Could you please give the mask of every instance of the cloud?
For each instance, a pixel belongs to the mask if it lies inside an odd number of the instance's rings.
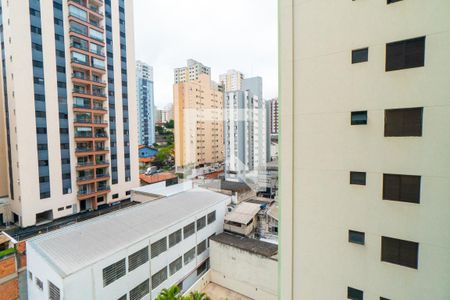
[[[160,107],[172,102],[173,69],[186,65],[186,59],[193,58],[212,68],[212,79],[217,81],[220,74],[224,73],[229,69],[238,69],[248,77],[255,76],[263,76],[264,84],[264,97],[268,99],[278,96],[278,85],[277,62],[278,58],[277,25],[277,0],[135,0],[135,26],[136,58],[153,66],[154,70],[155,92],[155,104]]]

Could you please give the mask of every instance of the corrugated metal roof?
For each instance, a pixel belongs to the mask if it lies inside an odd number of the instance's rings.
[[[199,188],[195,188],[168,197],[138,205],[113,213],[67,227],[56,231],[33,238],[27,244],[41,254],[54,268],[61,276],[65,277],[121,250],[197,213],[226,200],[230,197],[225,195]]]
[[[225,216],[225,221],[229,221],[238,223],[243,224],[247,224],[250,220],[254,218],[256,214],[260,211],[260,205],[254,203],[244,202],[240,204],[236,207],[236,208]]]
[[[236,235],[228,233],[222,233],[211,238],[211,239],[216,242],[238,248],[242,250],[261,255],[267,257],[272,257],[278,253],[278,247],[277,245],[250,238]]]

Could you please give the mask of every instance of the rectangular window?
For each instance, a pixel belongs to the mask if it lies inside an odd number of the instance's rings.
[[[364,172],[359,172],[351,171],[350,174],[350,184],[359,185],[366,185],[366,173]]]
[[[189,250],[189,251],[184,254],[184,265],[188,264],[189,263],[195,259],[195,255],[196,251],[195,253],[196,248],[194,246],[193,248]]]
[[[216,220],[216,211],[214,211],[210,213],[207,216],[207,221],[208,225],[212,223]]]
[[[87,18],[87,12],[77,7],[70,5],[69,6],[69,15],[72,16],[73,16],[84,21],[88,21]]]
[[[352,53],[352,64],[364,62],[368,61],[368,48],[363,48],[361,49],[353,50]]]
[[[202,229],[206,226],[206,216],[204,216],[200,218],[197,221],[197,231],[201,230]]]
[[[387,0],[387,4],[390,4],[401,1],[403,0]]]
[[[193,223],[187,225],[183,228],[184,238],[185,239],[194,234],[195,232],[195,222],[191,222]]]
[[[382,261],[400,265],[403,266],[416,269],[418,268],[418,259],[419,243],[403,240],[387,237],[382,237],[382,241],[381,258]]]
[[[128,270],[129,272],[144,264],[149,260],[149,256],[148,251],[149,251],[148,246],[132,254],[128,257]]]
[[[103,286],[105,287],[120,278],[124,276],[125,276],[126,272],[125,262],[125,258],[124,258],[109,266],[103,269]]]
[[[348,287],[347,292],[347,298],[353,300],[363,300],[363,292],[364,291],[360,290],[350,287]]]
[[[420,67],[424,66],[425,56],[425,37],[416,38],[400,41],[389,43],[386,46],[386,71],[392,71],[411,68]]]
[[[355,112],[351,112],[351,125],[366,125],[367,123],[368,118],[367,111],[353,111]]]
[[[181,229],[178,230],[169,235],[169,248],[170,248],[174,246],[180,242],[181,242],[182,238],[182,233]]]
[[[157,287],[167,279],[167,267],[165,267],[153,275],[151,279],[152,281],[152,290],[156,289]]]
[[[40,290],[43,290],[43,283],[40,279],[36,277],[36,284]]]
[[[387,200],[407,202],[414,203],[420,203],[421,177],[419,176],[407,175],[387,174],[383,174],[383,200]]]
[[[129,294],[130,296],[130,300],[139,300],[150,293],[149,281],[147,278],[145,281],[141,283],[131,290]],[[126,300],[126,295],[125,298]]]
[[[201,242],[197,245],[197,255],[199,255],[203,253],[206,249],[206,240],[205,240]]]
[[[60,300],[60,289],[55,285],[52,282],[48,281],[49,291],[49,300]]]
[[[165,237],[151,244],[151,258],[155,258],[156,257],[167,250],[167,238]]]
[[[417,136],[422,136],[423,110],[422,106],[418,108],[392,109],[385,111],[385,136],[388,137]]]
[[[349,230],[348,234],[348,238],[350,243],[354,243],[362,245],[366,244],[365,243],[365,234],[366,233],[357,231]]]
[[[169,272],[170,276],[174,275],[175,273],[181,269],[183,265],[182,258],[181,256],[175,260],[171,263],[169,265]]]

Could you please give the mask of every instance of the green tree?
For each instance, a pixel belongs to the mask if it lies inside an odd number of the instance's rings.
[[[174,127],[174,120],[171,120],[167,122],[164,124],[165,127],[169,129],[173,129]]]
[[[203,292],[195,291],[190,293],[187,299],[190,300],[212,300]]]
[[[164,288],[160,293],[156,299],[157,300],[184,300],[184,298],[185,297],[181,296],[181,291],[179,287],[175,285],[168,289]]]

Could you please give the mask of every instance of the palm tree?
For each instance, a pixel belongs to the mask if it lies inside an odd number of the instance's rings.
[[[191,292],[188,299],[191,300],[211,300],[205,293],[197,291],[193,292]]]
[[[179,287],[175,285],[168,289],[164,288],[160,293],[156,299],[157,300],[181,300],[183,299],[179,292],[181,292]]]

